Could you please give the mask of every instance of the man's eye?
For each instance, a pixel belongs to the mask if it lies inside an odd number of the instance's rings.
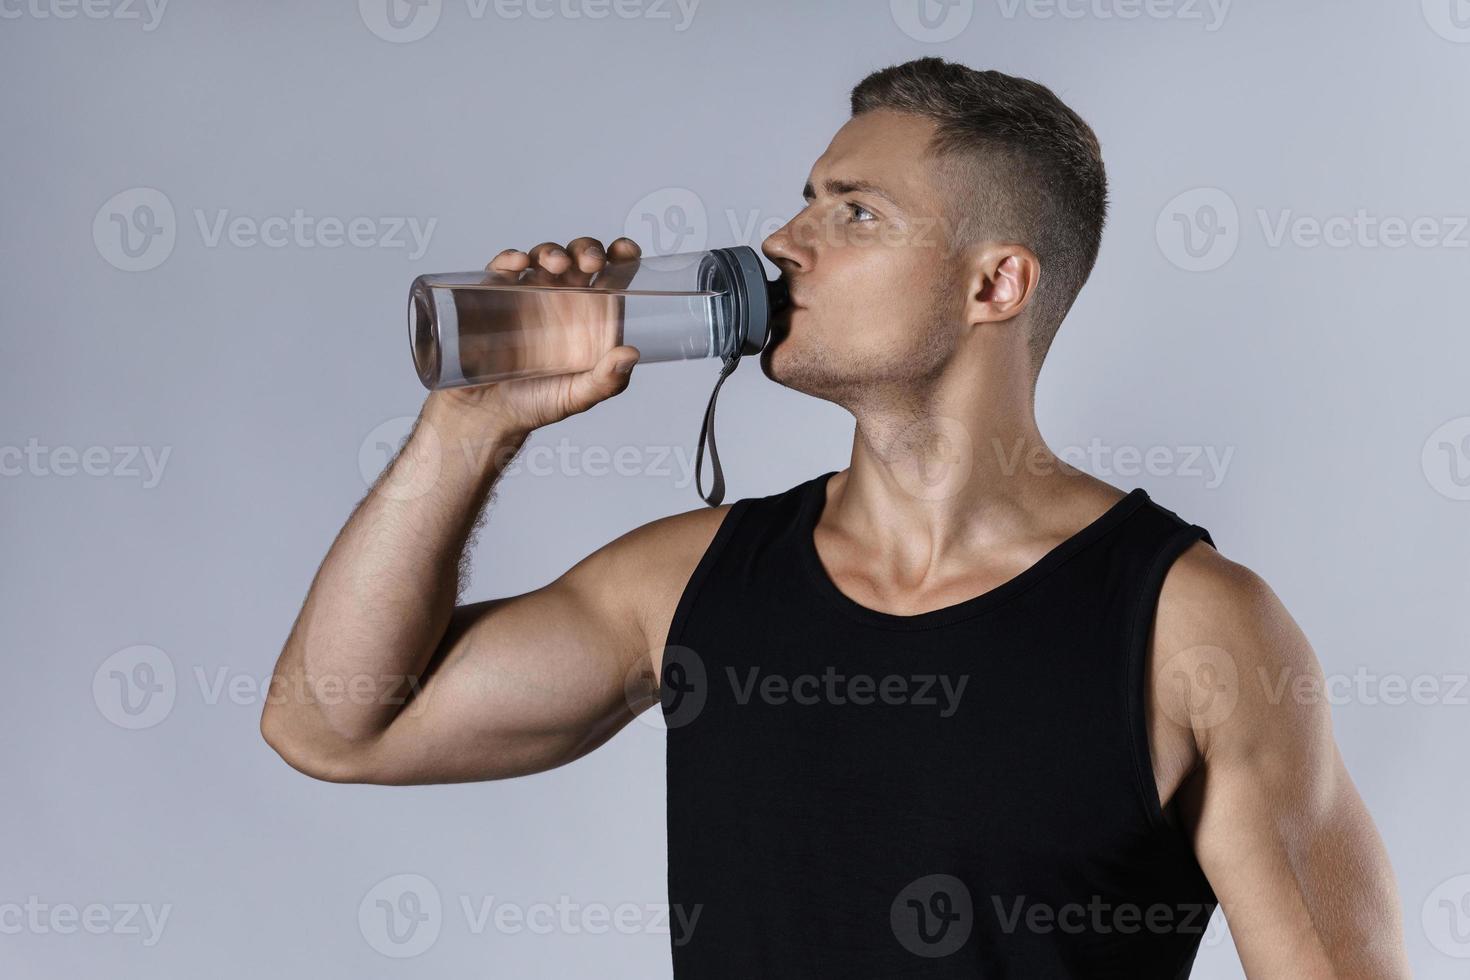
[[[875,216],[869,211],[861,205],[854,202],[847,202],[848,209],[854,220],[861,221],[870,220],[874,220]],[[860,216],[867,216],[865,218]]]

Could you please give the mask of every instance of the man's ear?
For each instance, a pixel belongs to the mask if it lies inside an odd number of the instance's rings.
[[[1040,261],[1030,249],[1018,244],[988,244],[978,252],[971,263],[971,278],[967,295],[966,322],[970,324],[995,323],[1013,319],[1024,311],[1034,296],[1041,272]]]

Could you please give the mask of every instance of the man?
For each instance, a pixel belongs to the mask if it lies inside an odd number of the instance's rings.
[[[1093,131],[1041,84],[928,58],[876,72],[852,91],[852,115],[810,171],[803,210],[762,245],[792,292],[760,360],[771,380],[846,407],[856,419],[850,466],[779,493],[655,520],[605,545],[540,590],[457,607],[461,558],[502,468],[532,430],[588,409],[626,387],[636,349],[615,347],[588,373],[432,392],[401,455],[359,506],[324,560],[275,672],[292,689],[367,678],[369,696],[272,702],[261,719],[264,737],[295,768],[323,780],[399,784],[507,778],[560,766],[593,750],[657,699],[668,723],[669,878],[676,977],[1176,977],[1188,975],[1206,922],[1221,904],[1249,976],[1407,977],[1395,885],[1383,846],[1337,752],[1325,699],[1291,695],[1322,676],[1312,648],[1266,583],[1216,551],[1207,532],[1150,500],[1060,465],[1034,422],[1034,380],[1056,332],[1095,263],[1106,209],[1105,174]],[[490,273],[574,285],[638,246],[585,239],[499,254]]]

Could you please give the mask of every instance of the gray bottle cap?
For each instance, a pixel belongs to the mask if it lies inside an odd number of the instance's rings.
[[[766,275],[758,254],[752,247],[743,245],[712,250],[729,259],[732,266],[731,285],[734,292],[735,320],[739,334],[739,350],[742,355],[760,353],[768,338],[771,312]]]

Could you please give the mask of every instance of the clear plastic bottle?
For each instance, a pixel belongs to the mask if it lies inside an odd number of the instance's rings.
[[[758,254],[748,245],[702,251],[610,261],[582,286],[537,282],[547,274],[534,268],[515,275],[482,271],[420,275],[412,284],[408,307],[408,325],[414,362],[421,382],[431,390],[590,370],[605,352],[624,343],[640,350],[640,363],[717,357],[733,364],[741,355],[758,353],[766,343],[771,313],[787,305],[784,281],[767,281]]]

